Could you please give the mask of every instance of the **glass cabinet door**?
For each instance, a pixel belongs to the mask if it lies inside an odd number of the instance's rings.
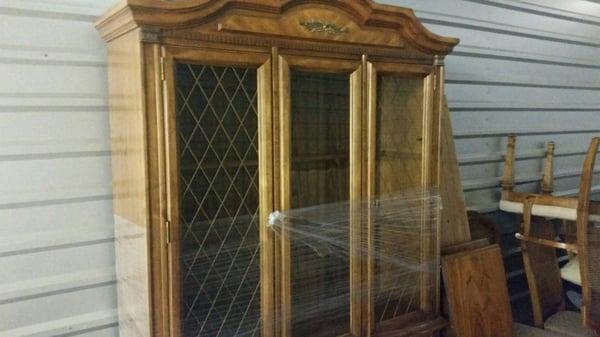
[[[391,75],[379,75],[377,79],[376,144],[377,150],[375,156],[375,197],[379,198],[389,196],[393,198],[394,194],[415,192],[422,187],[421,177],[423,142],[423,80],[418,78],[404,78]],[[380,254],[384,256],[396,256],[404,259],[409,268],[400,271],[397,265],[390,265],[381,260],[377,260],[375,266],[376,283],[375,313],[375,322],[381,322],[419,309],[419,272],[411,271],[410,266],[417,268],[420,262],[420,233],[417,226],[399,232],[387,230],[377,226],[374,233]]]
[[[286,150],[282,150],[282,160],[289,163],[289,170],[282,173],[284,182],[283,196],[285,209],[297,209],[346,202],[354,197],[351,190],[352,168],[353,159],[351,155],[351,138],[358,136],[351,131],[352,100],[359,93],[352,90],[352,83],[360,77],[351,74],[361,65],[354,63],[346,69],[335,66],[325,70],[319,60],[315,60],[313,69],[305,65],[311,62],[304,60],[303,66],[298,66],[284,57],[282,75],[286,90],[280,93],[284,102],[282,114],[283,118],[282,143]],[[350,336],[355,329],[351,326],[352,260],[349,251],[323,254],[296,236],[302,236],[292,228],[288,237],[284,237],[282,259],[283,269],[282,284],[283,320],[282,335],[288,337],[312,336],[323,337]],[[353,230],[348,223],[337,229],[337,239],[348,241]],[[318,238],[318,231],[313,239],[326,244],[327,237]],[[315,208],[314,212],[319,212],[319,208]],[[344,246],[349,247],[349,241]]]
[[[172,223],[170,233],[171,241],[168,246],[169,262],[169,314],[173,336],[200,337],[261,336],[263,314],[261,304],[263,290],[261,260],[263,235],[267,216],[260,215],[271,210],[261,210],[262,189],[269,189],[271,185],[262,186],[259,182],[271,166],[262,164],[261,137],[269,138],[269,132],[265,132],[270,126],[269,120],[271,105],[265,106],[262,102],[271,95],[270,54],[232,53],[174,49],[165,50],[166,67],[173,70],[166,73],[167,108],[166,123],[166,150],[168,209]]]
[[[291,75],[291,205],[291,209],[348,201],[349,195],[349,75],[343,74],[309,72],[292,70]],[[349,311],[343,308],[349,308],[350,268],[348,257],[335,255],[321,256],[310,247],[300,242],[296,244],[292,237],[291,254],[292,336],[332,337],[341,335],[349,331]],[[348,227],[339,230],[349,231]]]
[[[256,69],[240,67],[227,67],[185,64],[177,64],[176,72],[180,202],[181,324],[182,336],[259,336],[260,316],[259,224],[258,219],[259,195],[258,191],[257,96],[257,80]]]
[[[432,97],[428,91],[433,89],[432,76],[427,77],[428,73],[418,74],[405,74],[394,72],[378,72],[373,66],[370,77],[370,94],[373,98],[369,113],[371,120],[369,141],[373,150],[369,157],[371,172],[371,185],[370,198],[374,200],[385,198],[418,198],[428,196],[430,185],[432,149],[430,145],[431,137],[427,132],[432,129],[431,107]],[[403,262],[392,265],[383,259],[371,259],[370,273],[372,294],[371,299],[372,310],[371,327],[375,328],[384,326],[388,322],[416,312],[428,312],[435,297],[434,279],[436,271],[428,268],[436,263],[436,228],[430,228],[431,223],[425,217],[426,211],[425,206],[414,218],[408,212],[405,217],[412,222],[394,224],[398,230],[390,230],[378,224],[371,228],[369,241],[376,242],[377,255],[390,256]],[[415,201],[411,207],[418,210],[422,201]]]

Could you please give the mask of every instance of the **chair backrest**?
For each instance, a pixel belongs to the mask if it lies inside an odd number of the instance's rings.
[[[556,253],[556,248],[541,244],[532,241],[522,240],[521,244],[524,268],[529,288],[533,312],[534,324],[536,327],[543,328],[545,320],[550,316],[565,309],[565,304],[561,276]],[[531,210],[536,198],[528,198],[525,203],[523,216],[522,233],[528,237],[532,237],[549,240],[554,240],[556,237],[556,232],[553,224],[543,218],[531,216]]]
[[[521,244],[524,268],[528,284],[532,306],[534,325],[540,328],[544,328],[544,321],[552,315],[565,309],[565,302],[561,277],[556,248],[533,241],[521,240]],[[523,221],[521,229],[521,233],[527,237],[552,241],[558,236],[553,224],[542,217],[532,217],[532,208],[537,199],[537,195],[531,195],[525,199],[523,207]],[[541,188],[542,195],[551,195],[553,191],[553,163],[555,146],[553,142],[548,142],[546,150],[544,171]]]
[[[498,245],[493,245],[477,249],[450,255],[442,257],[442,268],[450,312],[450,319],[453,330],[459,337],[515,337],[512,315],[501,251]]]
[[[577,241],[579,248],[578,252],[582,285],[583,304],[581,310],[584,324],[600,331],[600,228],[594,224],[589,222],[589,212],[591,197],[591,192],[596,156],[600,143],[600,138],[594,138],[589,146],[584,163],[581,177],[577,210]]]

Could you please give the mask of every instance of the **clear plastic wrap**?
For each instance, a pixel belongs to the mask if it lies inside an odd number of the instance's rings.
[[[371,201],[343,202],[275,212],[270,215],[265,230],[273,231],[280,250],[274,259],[277,270],[275,279],[261,280],[261,247],[258,228],[247,223],[260,224],[256,215],[220,220],[215,224],[196,223],[185,235],[195,235],[206,232],[205,227],[224,229],[197,239],[206,242],[204,250],[182,257],[182,264],[192,266],[184,276],[183,298],[184,308],[193,308],[183,318],[183,331],[203,331],[202,336],[260,336],[265,327],[276,329],[287,326],[292,336],[331,337],[350,333],[356,325],[356,315],[371,312],[370,321],[374,330],[391,320],[404,318],[415,313],[435,314],[438,301],[439,229],[440,199],[436,191],[388,195]],[[280,291],[276,306],[278,313],[273,320],[267,321],[261,315],[261,282],[272,282],[278,284]]]
[[[361,305],[370,308],[372,328],[386,321],[415,312],[431,313],[435,311],[437,296],[439,256],[438,226],[441,207],[437,191],[388,195],[371,201],[342,202],[272,213],[269,218],[268,226],[277,233],[277,237],[289,243],[289,259],[282,263],[289,263],[289,285],[283,284],[291,294],[288,300],[289,308],[281,319],[288,320],[294,336],[334,336],[346,333],[351,330],[352,307]]]

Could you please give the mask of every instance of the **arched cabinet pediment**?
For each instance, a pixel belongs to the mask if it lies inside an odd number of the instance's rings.
[[[416,17],[411,9],[379,4],[369,0],[325,1],[275,0],[238,1],[234,0],[160,1],[129,0],[122,1],[97,21],[97,26],[104,38],[109,40],[135,27],[140,27],[156,33],[155,38],[161,36],[163,32],[171,36],[179,32],[184,36],[196,32],[213,33],[218,32],[247,34],[251,36],[257,34],[256,39],[268,39],[276,36],[291,39],[297,38],[306,41],[316,41],[346,43],[370,46],[397,48],[408,47],[425,55],[437,55],[443,57],[452,51],[459,40],[436,35],[425,28]]]
[[[352,254],[357,246],[378,240],[379,248],[392,256],[413,256],[415,263],[435,263],[440,258],[436,232],[384,236],[368,224],[351,221],[343,228],[348,237],[346,258],[317,257],[282,234],[275,233],[265,225],[270,212],[340,202],[369,200],[404,191],[431,191],[438,186],[440,137],[439,128],[444,86],[443,60],[459,40],[435,35],[424,27],[410,9],[378,4],[369,0],[310,1],[286,0],[126,0],[120,2],[97,21],[97,28],[107,42],[116,248],[120,331],[122,336],[241,336],[292,337],[381,336],[436,332],[444,323],[439,317],[438,271],[424,273],[419,267],[409,273],[373,259],[369,254]],[[335,303],[336,311],[321,311],[319,303]]]

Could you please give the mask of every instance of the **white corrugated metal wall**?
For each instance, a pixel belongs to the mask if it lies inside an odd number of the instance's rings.
[[[600,3],[580,0],[386,0],[385,2],[414,8],[416,13],[430,29],[439,34],[460,37],[461,43],[447,59],[447,92],[467,205],[475,210],[496,211],[506,134],[513,132],[518,135],[516,181],[526,184],[522,188],[535,191],[541,177],[541,167],[545,141],[555,141],[557,156],[555,166],[556,184],[555,189],[558,194],[571,194],[576,192],[583,156],[591,138],[600,134]]]
[[[114,0],[0,0],[0,336],[54,336],[68,333],[92,336],[116,336],[113,241],[106,79],[105,49],[93,26],[94,18],[111,5]],[[600,3],[589,0],[386,0],[382,2],[412,7],[429,28],[438,33],[461,38],[461,44],[447,60],[448,93],[467,204],[473,209],[496,211],[504,137],[509,132],[519,133],[517,179],[525,184],[521,187],[535,190],[540,177],[544,141],[557,141],[556,191],[567,195],[576,191],[583,154],[591,137],[600,133]]]
[[[111,4],[113,0],[58,0],[54,1],[0,0],[0,336],[56,336],[66,334],[86,336],[117,336],[117,331],[110,162],[106,85],[106,53],[104,44],[93,27],[94,19]]]

